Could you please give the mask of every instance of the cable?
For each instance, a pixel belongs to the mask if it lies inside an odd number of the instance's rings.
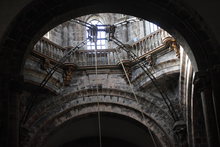
[[[178,115],[177,115],[173,106],[171,102],[166,93],[162,90],[157,82],[156,78],[154,76],[146,66],[145,64],[141,64],[140,62],[138,63],[137,63],[140,68],[146,73],[152,82],[153,84],[159,92],[162,97],[163,100],[168,108],[169,112],[173,119],[175,121],[179,120]],[[131,51],[127,50],[127,49],[126,45],[125,45],[117,39],[114,37],[110,40],[112,41],[122,49],[126,51],[131,57],[134,60],[138,59],[137,55],[136,55]]]
[[[46,75],[44,79],[43,79],[35,93],[30,96],[32,97],[29,103],[28,105],[27,103],[27,107],[25,111],[23,117],[22,115],[21,122],[24,123],[25,123],[33,106],[34,106],[34,104],[38,96],[37,94],[41,93],[43,89],[52,76],[60,66],[62,66],[64,63],[68,58],[69,57],[77,50],[83,46],[85,45],[88,40],[87,38],[86,40],[85,40],[77,45],[77,46],[71,49],[56,63],[50,70]]]
[[[95,43],[95,66],[96,80],[97,80],[96,85],[97,98],[98,112],[98,124],[99,138],[99,147],[102,147],[102,138],[101,123],[100,109],[100,105],[98,97],[99,90],[98,87],[98,66],[97,51],[97,41],[93,42]]]
[[[118,59],[118,60],[120,63],[123,69],[125,75],[129,84],[130,89],[132,92],[134,96],[137,103],[139,103],[139,101],[136,95],[130,80],[125,68],[124,64],[119,57],[118,52],[116,49],[116,55]],[[157,147],[157,145],[152,133],[151,132],[149,128],[147,126],[148,130],[148,131],[150,135],[152,140],[155,147]],[[141,109],[141,113],[144,123],[147,123],[145,122],[145,118],[144,114],[143,109]]]

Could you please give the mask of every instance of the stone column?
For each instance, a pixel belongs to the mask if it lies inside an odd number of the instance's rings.
[[[220,86],[219,81],[220,80],[219,76],[220,76],[219,74],[220,73],[215,70],[211,69],[210,71],[210,69],[205,71],[200,71],[196,73],[195,78],[194,85],[198,88],[201,95],[202,104],[203,112],[205,123],[207,138],[208,146],[211,147],[215,147],[220,146],[219,133],[219,119],[218,121],[219,115],[219,111],[216,106],[217,105],[219,105],[216,100],[220,98],[216,96],[219,96],[220,91],[219,86]]]
[[[0,74],[0,117],[1,115],[0,124],[0,146],[5,147],[3,146],[7,146],[18,147],[19,145],[19,97],[22,90],[23,78],[23,76],[16,76],[12,74]]]
[[[215,120],[218,126],[217,127],[219,128],[216,128],[217,134],[216,133],[217,142],[218,144],[216,145],[220,146],[220,65],[215,65],[211,71],[212,90],[212,94],[213,108],[215,112]]]
[[[203,109],[202,104],[201,95],[199,91],[199,90],[196,89],[196,87],[194,87],[194,91],[192,97],[193,97],[192,101],[191,112],[190,121],[191,119],[191,124],[189,124],[190,126],[189,125],[191,132],[191,137],[190,135],[191,142],[190,147],[197,147],[199,146],[206,147],[208,146],[206,134],[205,124],[204,117],[202,109]]]

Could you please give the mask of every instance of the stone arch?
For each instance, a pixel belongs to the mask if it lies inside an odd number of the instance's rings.
[[[110,110],[113,109],[119,111],[123,111],[126,109],[125,113],[129,114],[129,110],[139,113],[137,116],[141,117],[141,112],[154,123],[155,123],[158,128],[167,135],[171,142],[174,142],[174,135],[172,129],[174,121],[172,119],[165,108],[164,108],[163,104],[156,100],[152,102],[150,99],[146,100],[142,97],[141,104],[136,102],[128,93],[124,92],[118,92],[118,97],[117,94],[113,95],[108,94],[107,92],[102,94],[97,96],[94,90],[84,95],[82,92],[74,93],[65,96],[60,99],[59,97],[51,99],[52,101],[45,102],[41,105],[34,109],[34,113],[30,113],[30,117],[25,126],[29,131],[28,137],[30,134],[32,142],[38,133],[43,133],[40,131],[50,129],[51,126],[59,125],[66,121],[75,117],[79,114],[77,110],[74,109],[84,108],[88,111],[81,111],[85,114],[95,112],[97,112],[97,104],[98,100],[103,107],[101,111],[106,112],[114,112]],[[91,106],[95,106],[96,108],[92,109]],[[91,95],[92,92],[95,95]],[[113,108],[117,106],[117,109]],[[153,133],[157,133],[154,130]],[[107,91],[112,92],[113,90]],[[133,114],[130,115],[133,116]],[[122,114],[125,115],[127,114]]]
[[[47,116],[48,113],[50,113],[48,116],[52,114],[53,113],[54,114],[61,113],[63,110],[80,105],[84,105],[92,103],[97,103],[98,101],[102,103],[109,103],[126,106],[127,107],[131,107],[140,111],[142,110],[142,108],[145,113],[151,113],[153,112],[158,113],[154,115],[158,117],[157,119],[155,116],[155,120],[159,120],[163,119],[162,116],[166,116],[166,119],[167,123],[171,125],[173,120],[168,112],[168,110],[162,99],[157,99],[154,97],[145,97],[137,95],[137,97],[139,101],[139,103],[137,103],[132,93],[131,93],[124,91],[112,89],[102,89],[101,93],[100,90],[97,98],[97,93],[96,89],[86,89],[88,90],[83,90],[75,92],[72,93],[64,96],[59,96],[51,98],[48,99],[44,101],[36,107],[30,117],[28,123],[27,121],[28,127],[34,127],[34,122],[36,122],[42,117]],[[152,111],[149,111],[148,108],[152,108]],[[159,111],[162,114],[158,114]]]
[[[142,117],[139,111],[130,108],[112,104],[108,104],[100,103],[100,107],[99,108],[100,112],[105,112],[114,113],[126,116],[137,121],[141,123],[151,130],[154,135],[159,139],[162,146],[167,147],[174,146],[174,137],[169,134],[149,116],[145,115],[144,119],[142,119]],[[98,111],[97,103],[91,103],[88,105],[84,106],[76,107],[67,111],[66,111],[52,120],[47,121],[41,129],[36,134],[32,134],[31,137],[33,137],[29,145],[27,146],[31,146],[34,144],[38,143],[40,147],[44,143],[44,139],[49,135],[49,133],[61,125],[64,124],[70,120],[75,118],[79,116],[98,112],[97,109]]]
[[[24,83],[29,83],[34,85],[38,85],[38,87],[46,76],[46,71],[41,70],[37,70],[35,66],[34,68],[32,67],[27,67],[26,65],[26,69],[23,71],[25,71],[23,75],[24,77]],[[60,92],[60,88],[63,86],[63,82],[62,71],[57,71],[59,72],[55,72],[48,82],[44,87],[44,88],[49,90],[54,93],[57,94]]]
[[[88,22],[94,19],[99,20],[97,21],[101,21],[99,22],[103,24],[104,23],[105,24],[104,20],[101,16],[93,14],[94,15],[92,15],[85,19],[87,20],[84,21]]]
[[[165,62],[160,63],[151,69],[149,69],[153,71],[152,72],[156,79],[160,79],[165,76],[167,75],[171,75],[178,74],[180,69],[179,64],[179,60],[177,59],[173,59]],[[135,86],[138,90],[138,88],[143,88],[149,84],[151,83],[151,81],[146,74],[142,71],[142,72],[138,74],[139,75],[135,77],[132,81]]]
[[[202,19],[196,12],[179,1],[171,0],[154,0],[144,1],[140,0],[133,2],[129,2],[122,0],[114,0],[106,2],[97,0],[92,0],[88,2],[82,1],[62,0],[58,0],[54,3],[50,0],[33,0],[20,12],[8,28],[7,31],[1,40],[0,47],[0,52],[1,56],[0,60],[3,76],[10,74],[19,75],[22,71],[24,61],[35,43],[39,40],[39,38],[49,30],[58,24],[65,21],[70,18],[80,16],[91,13],[104,12],[117,12],[132,15],[146,19],[155,23],[165,29],[177,39],[177,40],[183,47],[189,56],[196,71],[201,70],[205,70],[211,68],[216,64],[219,63],[219,51],[218,49],[219,45],[209,28]],[[11,79],[10,75],[8,76]]]

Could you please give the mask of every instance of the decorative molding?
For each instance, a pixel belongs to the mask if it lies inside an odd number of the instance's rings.
[[[180,58],[180,46],[177,42],[173,37],[167,37],[163,39],[163,43],[168,46],[169,46],[170,50],[173,51],[171,50],[175,51],[177,59],[178,58]]]
[[[170,43],[170,49],[174,51],[175,51],[177,59],[178,58],[180,58],[180,45],[178,44],[177,43],[175,39],[172,39]]]

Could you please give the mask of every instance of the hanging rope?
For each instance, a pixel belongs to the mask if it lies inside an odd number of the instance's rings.
[[[99,138],[99,147],[102,147],[102,138],[101,123],[100,109],[100,105],[98,97],[99,90],[98,87],[98,66],[97,51],[97,41],[95,41],[95,67],[96,81],[97,79],[96,84],[96,91],[97,95],[96,93],[97,98],[98,112],[97,111],[98,115],[98,124]]]
[[[97,50],[97,34],[98,30],[97,25],[94,25],[83,21],[78,19],[72,19],[72,21],[88,28],[89,28],[90,35],[89,37],[90,41],[94,42],[95,44],[95,71],[97,83],[96,84],[96,91],[98,110],[98,122],[99,142],[99,146],[102,147],[102,139],[101,122],[100,109],[100,105],[98,97],[99,90],[98,87],[98,67]],[[108,25],[102,25],[105,26],[110,26]],[[104,31],[106,31],[105,29]]]
[[[116,49],[116,56],[118,60],[119,61],[121,66],[122,66],[124,73],[129,84],[130,89],[132,92],[134,96],[137,103],[139,104],[139,101],[136,94],[135,93],[134,89],[131,82],[127,72],[125,68],[124,64],[120,58],[118,54],[118,52]],[[148,131],[150,135],[152,140],[155,147],[157,147],[157,145],[152,133],[151,132],[149,128],[147,126],[148,130]],[[143,109],[139,110],[141,111],[142,118],[145,124],[146,122],[145,123],[145,118],[144,114]]]
[[[171,101],[170,100],[165,92],[165,91],[162,90],[159,84],[154,76],[145,64],[141,64],[139,61],[137,64],[144,72],[149,78],[152,82],[153,84],[156,88],[162,97],[163,100],[168,108],[169,112],[172,117],[174,121],[178,121],[179,119],[177,114],[176,113]],[[113,37],[111,41],[112,41],[122,49],[126,51],[131,57],[134,60],[138,59],[137,55],[135,55],[132,51],[128,50],[126,46],[124,44],[114,37]]]

